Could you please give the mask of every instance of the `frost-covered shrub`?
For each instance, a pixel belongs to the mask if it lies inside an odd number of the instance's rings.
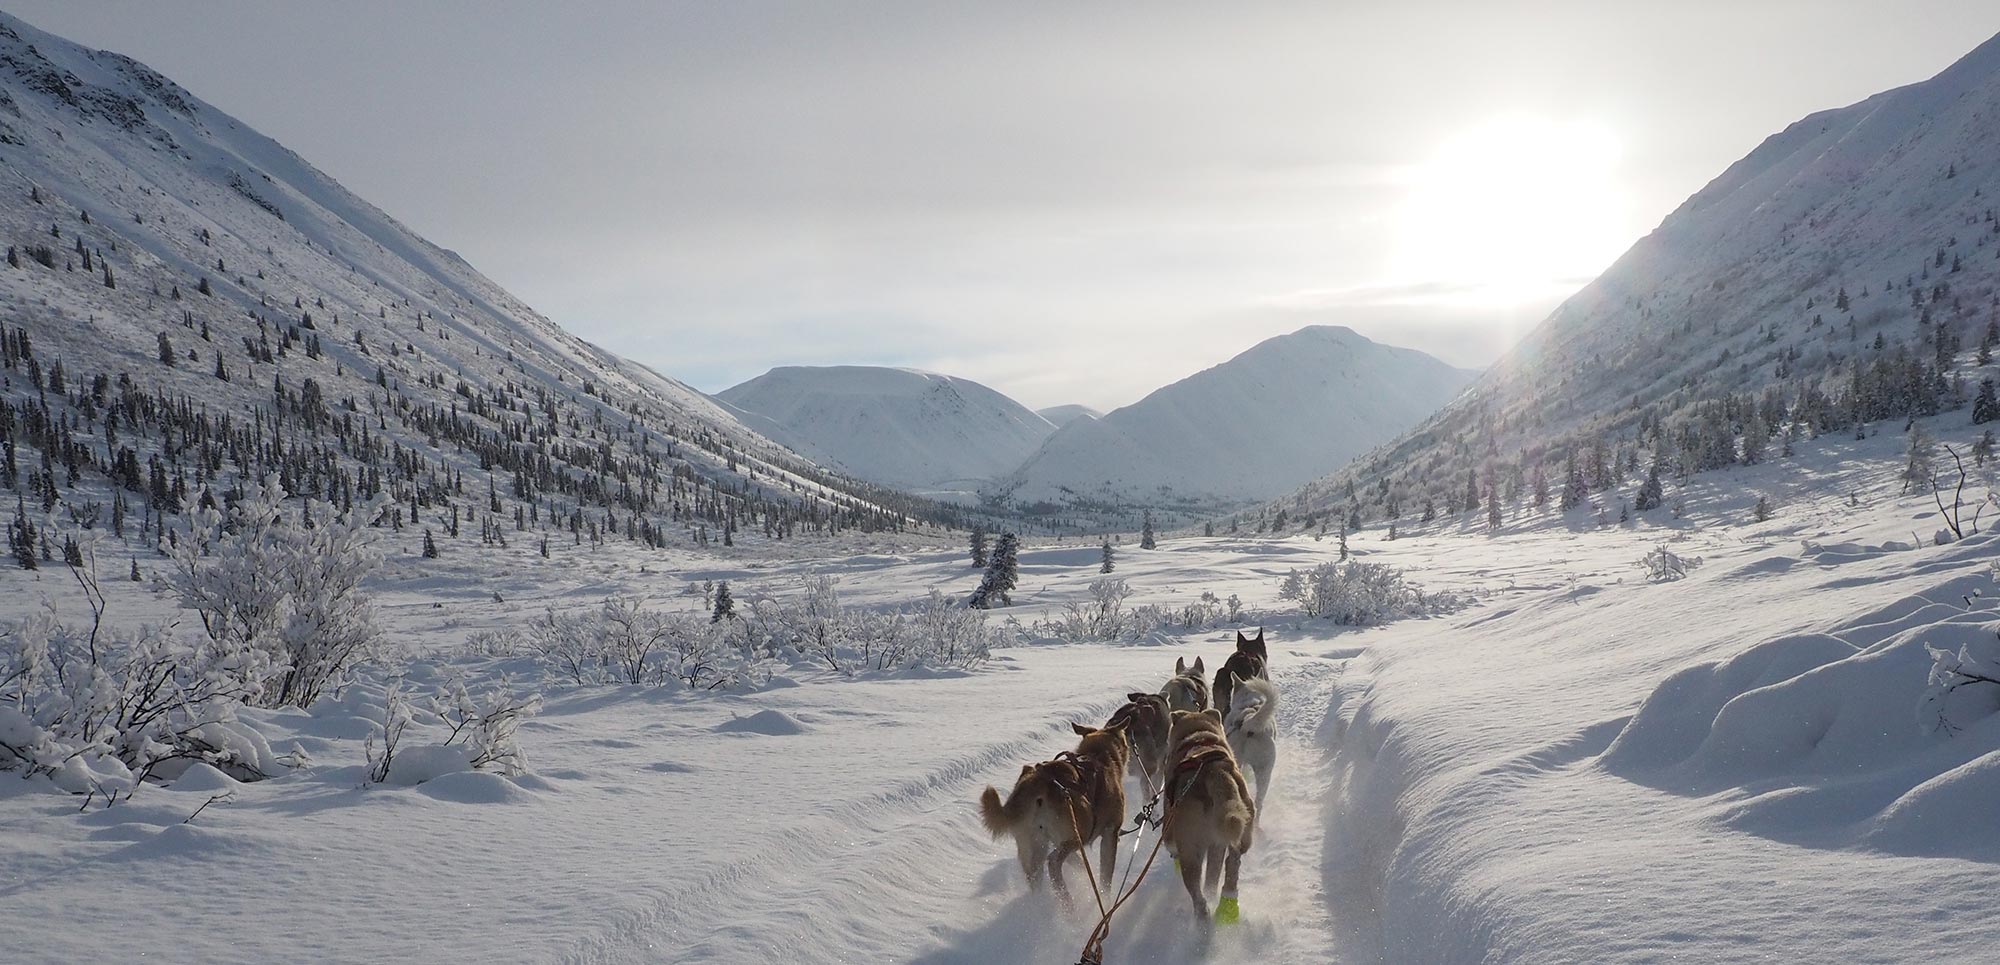
[[[236,722],[235,711],[246,691],[260,686],[260,669],[206,639],[184,639],[148,625],[134,630],[70,627],[48,611],[0,628],[0,769],[48,775],[60,786],[75,792],[128,793],[159,768],[178,762],[205,762],[246,781],[266,777],[280,767],[266,742],[256,732]]]
[[[538,655],[551,672],[579,684],[617,683],[640,684],[682,683],[693,689],[718,689],[756,682],[765,672],[741,645],[731,639],[727,628],[695,614],[648,609],[639,599],[610,598],[595,610],[580,614],[559,614],[551,610],[528,625],[521,636],[521,646]]]
[[[296,514],[288,509],[282,487],[251,482],[226,514],[213,508],[193,510],[188,533],[171,544],[172,571],[165,581],[185,608],[195,611],[208,638],[224,659],[245,667],[245,700],[259,706],[309,706],[323,692],[345,681],[352,668],[374,655],[379,640],[372,604],[361,591],[361,582],[381,561],[371,546],[380,505],[371,502],[341,514],[330,504],[312,498],[298,501]]]
[[[1426,616],[1451,611],[1464,603],[1458,596],[1447,593],[1427,594],[1404,579],[1401,570],[1382,564],[1353,561],[1323,563],[1307,571],[1292,570],[1280,584],[1279,598],[1298,602],[1308,616],[1327,619],[1341,625],[1371,625],[1406,616]]]
[[[1925,645],[1932,661],[1927,688],[1919,702],[1918,719],[1921,730],[1927,734],[1939,731],[1954,733],[1975,719],[2000,711],[2000,636],[1982,641],[1981,645],[1965,644],[1957,652]]]
[[[1647,578],[1653,582],[1671,582],[1684,578],[1693,569],[1700,566],[1703,562],[1700,557],[1685,557],[1672,553],[1663,543],[1641,559],[1640,564],[1647,572]]]
[[[934,589],[919,604],[892,612],[858,610],[841,605],[832,577],[811,576],[803,578],[803,592],[795,598],[757,598],[733,628],[751,653],[788,662],[813,664],[845,674],[919,667],[966,668],[984,661],[997,641],[984,611],[959,607]]]
[[[414,785],[446,773],[471,770],[492,772],[511,777],[527,773],[525,759],[517,737],[519,723],[538,712],[541,702],[540,694],[515,692],[505,679],[483,694],[475,695],[462,680],[453,679],[422,704],[410,698],[400,681],[392,683],[385,693],[381,736],[371,734],[365,744],[369,782]],[[407,745],[404,740],[411,726],[437,724],[446,729],[443,740],[435,744]]]

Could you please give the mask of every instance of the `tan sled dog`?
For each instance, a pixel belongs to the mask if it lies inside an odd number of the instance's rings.
[[[1161,775],[1168,746],[1170,724],[1168,699],[1158,694],[1128,693],[1128,703],[1113,712],[1105,727],[1123,726],[1131,753],[1131,763],[1140,768],[1142,781],[1149,789],[1156,785]]]
[[[1210,688],[1206,677],[1202,658],[1198,657],[1191,667],[1181,658],[1177,658],[1175,676],[1161,688],[1160,694],[1167,698],[1171,711],[1200,711],[1210,707]]]
[[[1209,914],[1203,879],[1204,865],[1207,871],[1206,889],[1214,889],[1218,877],[1222,878],[1217,920],[1234,920],[1240,860],[1252,845],[1257,809],[1227,742],[1219,713],[1212,709],[1196,713],[1177,710],[1172,716],[1166,792],[1167,809],[1163,832],[1168,851],[1177,859],[1184,884],[1204,925]]]
[[[1115,723],[1099,730],[1072,723],[1073,730],[1083,738],[1075,751],[1060,754],[1055,760],[1024,766],[1012,792],[1003,804],[995,787],[987,786],[980,800],[983,822],[995,839],[1009,835],[1015,839],[1018,857],[1031,890],[1038,889],[1045,862],[1056,894],[1065,905],[1070,901],[1061,868],[1068,856],[1094,840],[1100,841],[1100,859],[1094,870],[1097,881],[1111,887],[1124,804],[1123,778],[1129,759],[1124,725]]]

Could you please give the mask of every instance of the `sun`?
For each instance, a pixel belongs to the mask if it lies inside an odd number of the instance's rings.
[[[1626,191],[1618,176],[1621,145],[1611,129],[1594,121],[1514,116],[1489,119],[1445,141],[1429,159],[1411,169],[1407,198],[1398,216],[1391,271],[1398,284],[1432,287],[1442,296],[1490,304],[1511,304],[1544,296],[1553,288],[1574,288],[1609,265],[1632,242]]]

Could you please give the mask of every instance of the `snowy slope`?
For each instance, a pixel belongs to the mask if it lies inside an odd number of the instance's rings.
[[[1570,446],[1630,442],[1650,424],[1698,422],[1704,403],[1773,389],[1785,404],[1817,391],[1844,405],[1855,368],[1934,358],[1941,338],[1953,340],[1940,375],[1972,385],[1994,373],[1969,365],[2000,291],[2000,38],[1996,36],[1933,78],[1804,118],[1772,136],[1690,198],[1598,278],[1567,301],[1454,403],[1398,440],[1302,493],[1302,502],[1316,508],[1346,502],[1349,483],[1358,483],[1365,503],[1378,480],[1392,481],[1404,506],[1463,482],[1466,472],[1538,462],[1557,465]]]
[[[782,366],[717,394],[717,399],[753,417],[746,420],[769,436],[820,462],[866,480],[915,492],[970,491],[979,483],[1014,468],[1056,429],[1049,421],[997,391],[967,379],[902,368],[864,366]]]
[[[1073,421],[1054,435],[1014,473],[994,486],[995,493],[1018,504],[1124,504],[1195,508],[1274,496],[1335,468],[1388,439],[1449,401],[1473,375],[1420,352],[1378,344],[1342,326],[1314,326],[1264,341],[1232,359],[1153,392],[1140,401],[1096,419]]]
[[[9,323],[31,334],[39,367],[61,363],[73,383],[126,373],[140,392],[201,401],[212,416],[254,421],[279,384],[294,394],[310,382],[326,405],[399,418],[371,418],[383,438],[437,459],[436,472],[492,469],[416,423],[421,416],[457,419],[463,432],[512,441],[525,459],[579,462],[556,442],[600,449],[599,469],[628,458],[665,478],[679,473],[748,497],[872,506],[871,499],[904,500],[847,483],[758,434],[704,395],[566,333],[465,263],[342,187],[300,157],[127,57],[86,49],[0,14],[0,238],[17,251],[18,267],[0,267],[0,302]],[[181,357],[170,367],[157,358],[162,334]],[[534,434],[547,434],[532,457],[519,446]],[[9,391],[27,394],[31,380],[15,374]],[[51,250],[47,268],[30,255],[39,245]],[[178,472],[181,453],[163,451]],[[307,337],[324,346],[308,355]]]
[[[1082,404],[1064,404],[1041,409],[1036,412],[1059,429],[1080,418],[1096,419],[1104,416],[1102,412]]]

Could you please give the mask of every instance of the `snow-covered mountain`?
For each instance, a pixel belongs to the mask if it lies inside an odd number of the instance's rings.
[[[1688,472],[1757,460],[1767,439],[1842,431],[1962,406],[1981,380],[1996,373],[1980,356],[1996,318],[2000,249],[2000,37],[1995,37],[1931,79],[1808,116],[1769,138],[1691,197],[1604,273],[1558,309],[1448,408],[1346,470],[1314,483],[1285,505],[1361,507],[1365,518],[1380,519],[1466,490],[1469,474],[1506,497],[1535,475],[1561,473],[1573,452],[1587,463],[1585,485],[1600,490],[1656,453],[1669,471]]]
[[[249,472],[277,471],[294,492],[390,494],[411,520],[453,536],[476,513],[518,528],[563,519],[571,530],[663,538],[757,524],[768,534],[859,525],[899,526],[903,512],[935,509],[837,476],[758,434],[703,394],[568,334],[448,251],[424,240],[293,153],[124,55],[86,49],[0,13],[0,233],[10,252],[0,271],[0,307],[10,335],[6,353],[9,439],[49,451],[68,472],[39,473],[40,459],[20,459],[22,471],[56,503],[115,501],[118,489],[99,489],[106,476],[130,489],[146,463],[159,467],[147,498],[170,511]]]
[[[1091,407],[1079,404],[1063,404],[1037,410],[1037,414],[1043,417],[1059,429],[1080,418],[1096,419],[1102,417],[1104,413]]]
[[[1474,376],[1418,351],[1378,344],[1342,326],[1313,326],[1262,342],[1230,360],[1151,393],[1138,402],[1097,418],[1073,421],[1047,439],[1025,463],[991,489],[994,497],[1046,511],[1144,505],[1193,511],[1277,495],[1336,468],[1420,420],[1451,399]]]
[[[970,493],[982,482],[1016,468],[1056,427],[1048,420],[997,391],[970,380],[911,369],[867,366],[780,367],[716,395],[764,434],[817,461],[862,479],[918,493]]]

